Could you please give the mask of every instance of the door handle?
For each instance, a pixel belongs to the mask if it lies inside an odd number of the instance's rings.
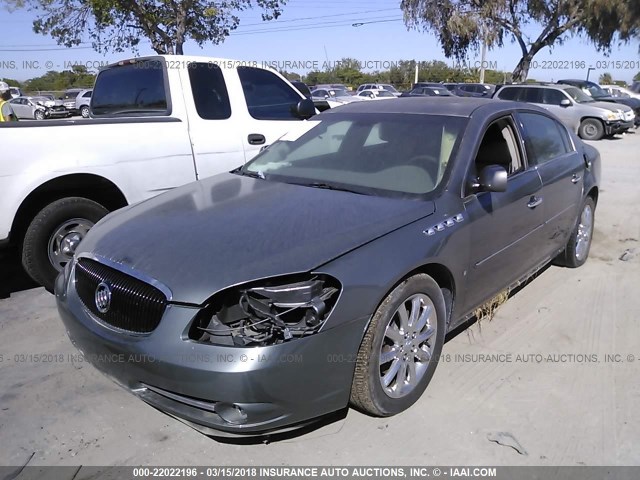
[[[540,205],[543,201],[542,197],[531,196],[530,200],[527,205],[528,207],[533,209],[534,208]]]
[[[266,139],[264,135],[260,134],[249,134],[248,137],[248,143],[251,145],[261,145],[265,143]]]
[[[574,174],[571,179],[572,183],[577,184],[581,179],[582,178],[581,175],[575,174]]]

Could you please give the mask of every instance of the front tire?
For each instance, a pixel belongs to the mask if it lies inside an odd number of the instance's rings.
[[[87,106],[83,106],[80,111],[82,118],[89,118],[89,107]]]
[[[374,416],[391,416],[408,408],[419,399],[434,374],[444,341],[446,322],[446,309],[443,294],[437,283],[428,275],[420,274],[409,278],[396,287],[383,301],[375,313],[361,343],[357,358],[351,393],[351,404],[357,408]]]
[[[49,292],[53,292],[55,279],[58,274],[71,259],[79,242],[93,225],[109,212],[101,205],[88,199],[79,197],[68,197],[53,202],[41,210],[33,219],[26,231],[22,247],[22,263],[25,270],[33,280],[45,287]]]
[[[604,126],[601,121],[596,119],[589,118],[582,121],[579,128],[579,135],[582,139],[587,140],[593,141],[602,139],[604,136]]]
[[[591,197],[587,197],[583,205],[573,231],[564,250],[557,259],[559,264],[571,268],[576,268],[581,266],[587,261],[592,240],[594,226],[595,212],[595,202]]]
[[[44,120],[45,116],[44,112],[40,110],[36,110],[34,114],[35,121],[36,120]]]

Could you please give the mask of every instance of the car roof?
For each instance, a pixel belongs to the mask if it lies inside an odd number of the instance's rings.
[[[529,83],[527,84],[513,84],[503,85],[499,90],[510,88],[548,88],[564,90],[573,86],[572,85],[566,84],[537,83]]]
[[[520,102],[498,100],[483,98],[446,96],[446,99],[428,96],[430,97],[408,97],[400,98],[386,102],[356,102],[343,105],[338,109],[325,111],[321,115],[334,114],[338,115],[348,113],[383,114],[387,113],[437,115],[464,117],[470,117],[475,111],[480,109],[485,110],[487,114],[498,113],[515,109],[525,109],[546,112],[546,110],[531,104],[524,104]]]

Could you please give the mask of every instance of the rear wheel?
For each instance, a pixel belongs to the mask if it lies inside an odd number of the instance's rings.
[[[409,278],[403,282],[388,295],[376,311],[366,332],[358,353],[351,394],[351,403],[356,407],[374,416],[388,416],[396,414],[408,408],[419,399],[433,375],[444,343],[446,310],[443,295],[437,283],[427,275],[421,274]]]
[[[592,240],[595,214],[595,202],[591,197],[587,197],[584,203],[574,229],[564,251],[560,255],[557,260],[559,264],[572,268],[576,268],[582,266],[586,261],[588,257]]]
[[[24,239],[22,249],[22,263],[27,273],[37,282],[52,293],[56,276],[72,258],[77,246],[92,226],[109,212],[101,205],[88,199],[79,197],[68,197],[53,202],[41,210],[34,218],[28,227]]]
[[[600,140],[604,135],[604,124],[599,120],[590,118],[582,121],[579,128],[579,135],[582,139],[587,140]]]

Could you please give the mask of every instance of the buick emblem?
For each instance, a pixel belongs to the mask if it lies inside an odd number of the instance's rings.
[[[112,293],[109,285],[105,282],[101,282],[97,287],[95,293],[95,303],[97,310],[101,313],[107,313],[110,307]]]

